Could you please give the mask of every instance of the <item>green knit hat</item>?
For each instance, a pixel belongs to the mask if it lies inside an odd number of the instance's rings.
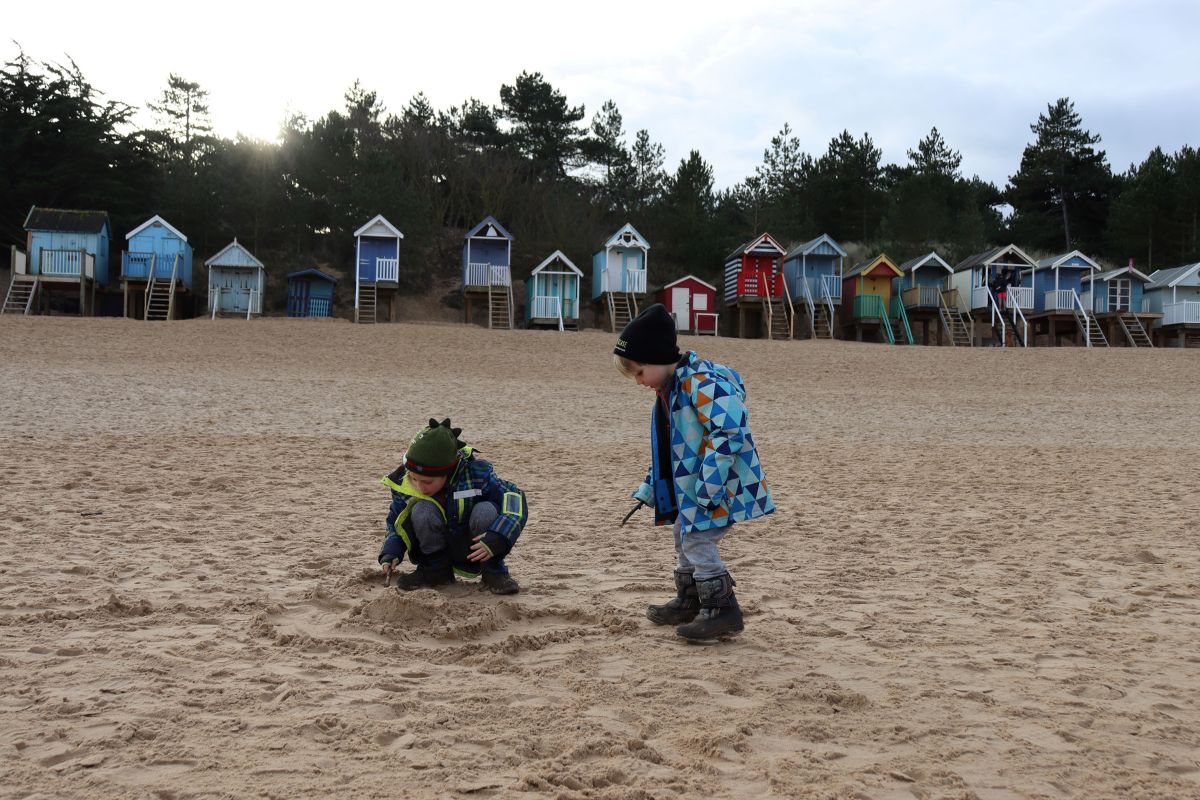
[[[427,476],[437,476],[448,475],[458,463],[458,451],[466,444],[457,438],[461,433],[461,428],[452,428],[449,417],[439,422],[431,417],[428,426],[418,432],[408,447],[405,457],[405,467],[408,471]]]

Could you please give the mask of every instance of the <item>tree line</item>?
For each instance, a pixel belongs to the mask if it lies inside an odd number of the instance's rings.
[[[204,87],[172,73],[160,97],[147,104],[155,123],[147,129],[134,125],[136,107],[107,97],[86,79],[78,65],[38,62],[21,52],[0,69],[0,243],[23,243],[22,223],[30,206],[107,210],[120,243],[125,232],[157,213],[185,232],[201,258],[239,237],[275,274],[324,263],[348,273],[353,261],[352,231],[380,212],[405,233],[401,271],[408,290],[420,291],[438,276],[456,276],[464,232],[489,213],[514,232],[514,276],[521,278],[554,249],[561,249],[580,266],[619,225],[630,221],[652,242],[657,275],[674,277],[687,271],[716,282],[728,251],[765,230],[787,245],[826,233],[871,255],[884,250],[898,261],[936,249],[950,262],[1009,241],[1039,253],[1077,249],[1119,265],[1132,257],[1144,271],[1200,260],[1200,158],[1190,145],[1170,154],[1157,147],[1122,173],[1112,171],[1098,135],[1087,130],[1069,98],[1057,99],[1038,116],[1016,170],[1003,187],[961,172],[962,157],[935,127],[912,147],[904,164],[885,164],[870,135],[841,132],[820,155],[807,153],[787,124],[771,139],[755,172],[728,189],[715,189],[712,167],[696,149],[670,168],[663,148],[645,128],[629,135],[615,101],[605,102],[590,118],[538,73],[524,72],[499,88],[499,106],[475,98],[438,110],[420,92],[397,112],[387,111],[376,93],[356,82],[346,93],[343,106],[313,120],[298,114],[286,119],[276,141],[214,136]]]

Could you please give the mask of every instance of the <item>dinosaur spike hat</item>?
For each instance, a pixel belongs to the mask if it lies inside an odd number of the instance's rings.
[[[450,474],[458,463],[458,451],[466,445],[458,438],[462,429],[451,427],[450,419],[446,418],[440,422],[430,417],[429,424],[416,434],[409,446],[405,455],[405,470],[421,475],[436,477]]]

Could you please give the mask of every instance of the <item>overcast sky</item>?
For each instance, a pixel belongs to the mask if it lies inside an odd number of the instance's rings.
[[[1033,122],[1056,97],[1071,97],[1087,128],[1100,135],[1114,170],[1122,171],[1158,144],[1170,153],[1184,144],[1200,145],[1200,71],[1194,67],[1200,4],[1193,1],[997,2],[811,0],[791,3],[768,0],[674,3],[612,1],[567,3],[389,2],[76,2],[7,5],[0,54],[7,62],[21,46],[34,61],[75,60],[90,81],[110,97],[139,106],[159,97],[172,71],[207,88],[216,132],[273,138],[289,111],[316,117],[341,106],[346,89],[357,79],[395,112],[420,90],[441,110],[472,96],[498,105],[500,87],[522,71],[539,71],[575,105],[585,104],[588,119],[610,97],[623,113],[629,140],[642,127],[665,146],[668,170],[695,148],[714,168],[718,188],[731,185],[752,173],[771,137],[788,122],[809,153],[820,154],[840,130],[871,134],[887,162],[904,163],[907,151],[935,125],[963,156],[963,171],[1003,184],[1017,168]]]

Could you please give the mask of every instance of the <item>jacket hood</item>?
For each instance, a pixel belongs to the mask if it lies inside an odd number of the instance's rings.
[[[685,357],[686,361],[680,368],[686,368],[697,374],[709,376],[726,382],[735,390],[740,400],[745,401],[747,394],[743,380],[738,372],[728,367],[700,357],[693,351],[688,351]],[[678,368],[676,373],[678,377]]]

